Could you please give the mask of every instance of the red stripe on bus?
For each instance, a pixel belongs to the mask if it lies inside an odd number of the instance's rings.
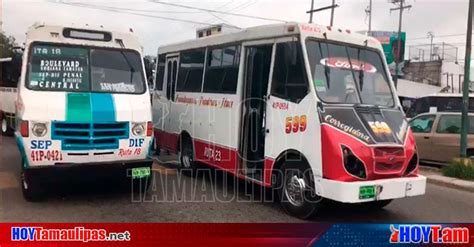
[[[195,160],[230,173],[242,179],[247,179],[247,177],[239,171],[240,167],[239,162],[240,160],[238,151],[234,148],[229,147],[194,138],[193,138],[195,154]],[[173,153],[177,153],[178,148],[179,134],[169,133],[164,131],[155,129],[155,140],[159,146]],[[251,180],[269,188],[271,184],[272,171],[275,160],[271,158],[265,158],[264,165],[264,181],[262,182]]]

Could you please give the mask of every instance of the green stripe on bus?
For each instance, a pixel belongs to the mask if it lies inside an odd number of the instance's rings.
[[[90,93],[68,93],[66,101],[66,122],[78,122],[80,123],[85,122],[92,122],[91,98]]]

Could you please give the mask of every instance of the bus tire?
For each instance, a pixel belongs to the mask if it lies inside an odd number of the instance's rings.
[[[161,151],[161,147],[158,144],[156,138],[153,141],[153,145],[154,153],[155,155],[160,156]]]
[[[6,136],[12,136],[13,134],[13,130],[8,124],[8,122],[5,114],[1,113],[0,115],[1,119],[0,124],[0,129],[1,135]]]
[[[383,200],[367,202],[361,204],[362,208],[365,210],[380,210],[382,209],[391,203],[393,200],[389,199],[391,200]]]
[[[26,169],[22,168],[21,175],[21,184],[23,197],[24,197],[26,201],[33,202],[37,202],[42,201],[46,199],[46,193],[44,189],[40,183],[35,181],[30,172]]]
[[[179,152],[180,168],[181,172],[185,174],[186,175],[192,176],[196,174],[197,166],[195,161],[194,160],[194,150],[192,140],[188,135],[181,135],[180,145]]]
[[[312,174],[306,165],[300,161],[286,161],[281,167],[280,171],[276,177],[277,192],[279,196],[281,205],[285,212],[292,216],[302,219],[307,219],[313,217],[319,210],[323,203],[322,198],[318,196],[314,193],[314,184]]]

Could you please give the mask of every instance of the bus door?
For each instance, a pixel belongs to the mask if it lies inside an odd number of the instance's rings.
[[[172,112],[173,103],[175,100],[176,86],[177,78],[179,63],[179,56],[168,56],[166,60],[165,73],[165,93],[166,101],[163,112],[165,121],[163,123],[163,128],[164,132],[168,135],[174,133],[173,122],[173,110]],[[165,136],[163,142],[164,148],[170,150],[175,151],[177,144],[177,138],[170,136]]]
[[[273,44],[264,44],[266,45],[248,46],[245,49],[245,69],[243,95],[242,119],[243,127],[241,132],[240,147],[240,152],[242,159],[242,167],[245,171],[245,175],[254,179],[262,181],[263,179],[264,155],[266,130],[265,123],[266,101],[270,70]]]

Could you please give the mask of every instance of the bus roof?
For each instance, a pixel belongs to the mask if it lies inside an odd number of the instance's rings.
[[[313,37],[352,44],[361,45],[366,45],[373,48],[382,49],[379,41],[374,38],[353,32],[349,30],[312,24],[292,22],[286,22],[288,23],[283,23],[257,26],[243,29],[241,30],[226,34],[219,34],[191,40],[162,46],[158,48],[158,54],[168,53],[210,46],[214,46],[223,44],[244,42],[245,41],[257,40],[289,36],[293,36],[301,34],[305,37]]]
[[[132,49],[142,52],[142,47],[131,29],[129,33],[108,30],[101,27],[93,28],[86,26],[64,26],[54,25],[36,24],[30,27],[26,35],[26,45],[28,46],[30,43],[39,41],[44,42],[58,43],[76,45],[82,45],[103,47]],[[89,37],[84,38],[84,36],[76,37],[71,36],[67,37],[64,36],[65,32],[63,31],[68,29],[80,32],[81,31],[98,34],[102,34],[107,33],[111,35],[110,40],[103,40],[93,39]]]

